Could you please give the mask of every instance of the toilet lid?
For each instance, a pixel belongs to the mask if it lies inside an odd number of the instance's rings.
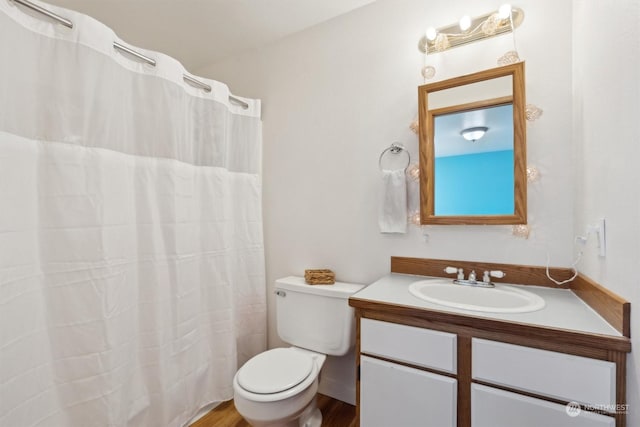
[[[269,394],[281,392],[296,386],[308,377],[311,373],[313,365],[313,359],[308,355],[291,349],[277,348],[262,353],[252,358],[239,370],[237,378],[239,385],[244,389],[250,392],[260,394]]]

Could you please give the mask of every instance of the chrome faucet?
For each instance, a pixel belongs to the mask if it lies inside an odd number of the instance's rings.
[[[464,278],[464,272],[462,268],[451,267],[449,266],[443,270],[448,274],[452,274],[457,273],[457,279],[452,280],[454,284],[468,286],[491,288],[496,287],[491,281],[491,277],[501,278],[507,275],[500,270],[484,271],[483,276],[481,281],[478,280],[474,269],[469,273],[467,281]]]

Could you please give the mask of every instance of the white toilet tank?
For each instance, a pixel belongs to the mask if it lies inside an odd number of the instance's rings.
[[[355,328],[354,309],[348,305],[348,297],[365,286],[339,282],[332,285],[309,285],[305,283],[304,278],[291,276],[276,281],[275,287],[276,291],[277,329],[280,338],[290,344],[324,354],[340,356],[345,354],[355,345]]]

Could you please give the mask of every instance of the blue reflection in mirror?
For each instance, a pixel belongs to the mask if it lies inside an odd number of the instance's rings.
[[[466,111],[461,111],[434,116],[434,146],[435,156],[434,169],[435,215],[449,216],[470,215],[513,215],[515,211],[514,195],[513,104],[506,104]],[[461,133],[464,129],[483,127],[489,128],[483,136],[475,140],[466,140]]]

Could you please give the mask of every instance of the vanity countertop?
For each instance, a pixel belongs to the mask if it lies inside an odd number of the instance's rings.
[[[472,327],[494,326],[507,332],[507,325],[522,325],[522,332],[541,331],[559,331],[597,338],[601,341],[610,341],[622,347],[628,340],[593,309],[569,289],[553,288],[528,285],[524,286],[505,283],[511,286],[520,287],[543,298],[546,304],[544,308],[537,311],[522,313],[489,313],[448,307],[425,301],[412,295],[408,289],[410,284],[416,281],[431,278],[427,276],[395,273],[390,273],[350,297],[350,305],[357,308],[386,311],[390,310],[395,313],[421,317],[438,321],[465,324]]]

